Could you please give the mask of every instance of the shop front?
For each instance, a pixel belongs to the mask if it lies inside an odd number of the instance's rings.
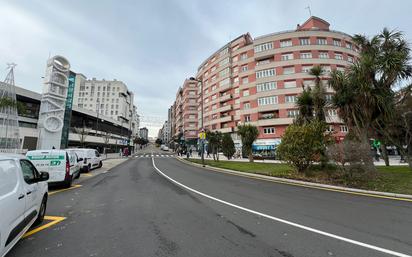
[[[266,159],[275,159],[276,155],[276,147],[280,144],[281,140],[280,138],[278,139],[256,139],[252,146],[252,152],[256,157],[260,157]]]

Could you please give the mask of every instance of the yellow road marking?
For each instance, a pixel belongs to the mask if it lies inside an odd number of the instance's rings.
[[[222,173],[238,176],[244,177],[252,179],[261,180],[274,183],[284,184],[302,187],[311,188],[322,190],[329,191],[344,193],[348,194],[365,196],[370,197],[395,200],[401,201],[412,202],[412,199],[397,197],[386,196],[367,193],[357,192],[347,191],[339,189],[327,188],[311,185],[307,185],[296,183],[284,181],[280,181],[272,180],[264,178],[250,176],[242,174],[233,173],[228,171],[224,171],[212,169],[207,169],[209,170]],[[195,165],[194,166],[202,168],[202,167]],[[254,174],[261,175],[256,173],[251,173],[252,174]],[[211,166],[210,166],[208,167],[215,168]],[[239,172],[241,171],[236,171]]]
[[[82,173],[84,174],[81,174],[81,176],[91,177],[95,175],[87,173]]]
[[[44,225],[40,226],[25,233],[22,238],[25,238],[34,234],[45,229],[54,225],[66,219],[66,217],[54,216],[46,216],[45,215],[44,220],[50,220],[52,221]]]
[[[73,189],[81,187],[81,185],[74,185],[69,188],[62,189],[49,192],[49,195],[51,195],[62,192]]]

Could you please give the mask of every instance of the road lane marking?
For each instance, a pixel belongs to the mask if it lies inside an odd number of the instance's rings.
[[[358,241],[337,235],[310,227],[272,216],[240,206],[198,191],[179,182],[168,176],[155,166],[154,158],[152,158],[152,162],[153,166],[157,172],[170,181],[179,186],[187,190],[200,195],[207,198],[229,206],[242,210],[249,213],[264,217],[268,219],[282,223],[305,230],[318,234],[339,240],[370,249],[395,256],[402,257],[412,257],[412,255],[410,255],[398,252],[380,247]]]
[[[51,222],[49,222],[41,226],[35,228],[31,230],[30,230],[24,234],[22,238],[25,238],[34,234],[45,229],[54,225],[61,222],[62,221],[66,219],[66,217],[54,216],[46,216],[45,215],[44,220],[51,220]]]
[[[62,192],[69,190],[75,189],[80,187],[83,185],[75,185],[71,186],[70,188],[68,188],[57,190],[52,191],[47,194],[51,195]]]
[[[84,173],[80,175],[82,176],[91,177],[95,175],[88,173]]]

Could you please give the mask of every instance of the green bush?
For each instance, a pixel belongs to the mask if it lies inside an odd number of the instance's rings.
[[[224,155],[225,156],[230,160],[233,156],[235,152],[235,146],[232,137],[229,135],[231,134],[225,134],[223,135],[222,144],[222,151]]]
[[[312,163],[319,160],[320,156],[325,150],[325,145],[326,139],[325,130],[326,126],[324,122],[312,121],[313,122],[301,125],[293,124],[287,128],[280,144],[277,149],[277,153],[280,157],[282,159],[292,166],[299,172],[305,172]]]

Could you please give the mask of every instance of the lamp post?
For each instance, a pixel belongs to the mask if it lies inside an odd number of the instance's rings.
[[[194,81],[196,81],[200,83],[200,87],[201,87],[200,91],[201,101],[201,130],[203,134],[205,132],[204,127],[203,113],[204,109],[203,91],[203,84],[202,80],[194,78],[195,77],[190,77],[189,80]],[[204,139],[200,139],[201,141],[201,150],[202,148],[201,156],[202,166],[205,167],[204,156]]]

